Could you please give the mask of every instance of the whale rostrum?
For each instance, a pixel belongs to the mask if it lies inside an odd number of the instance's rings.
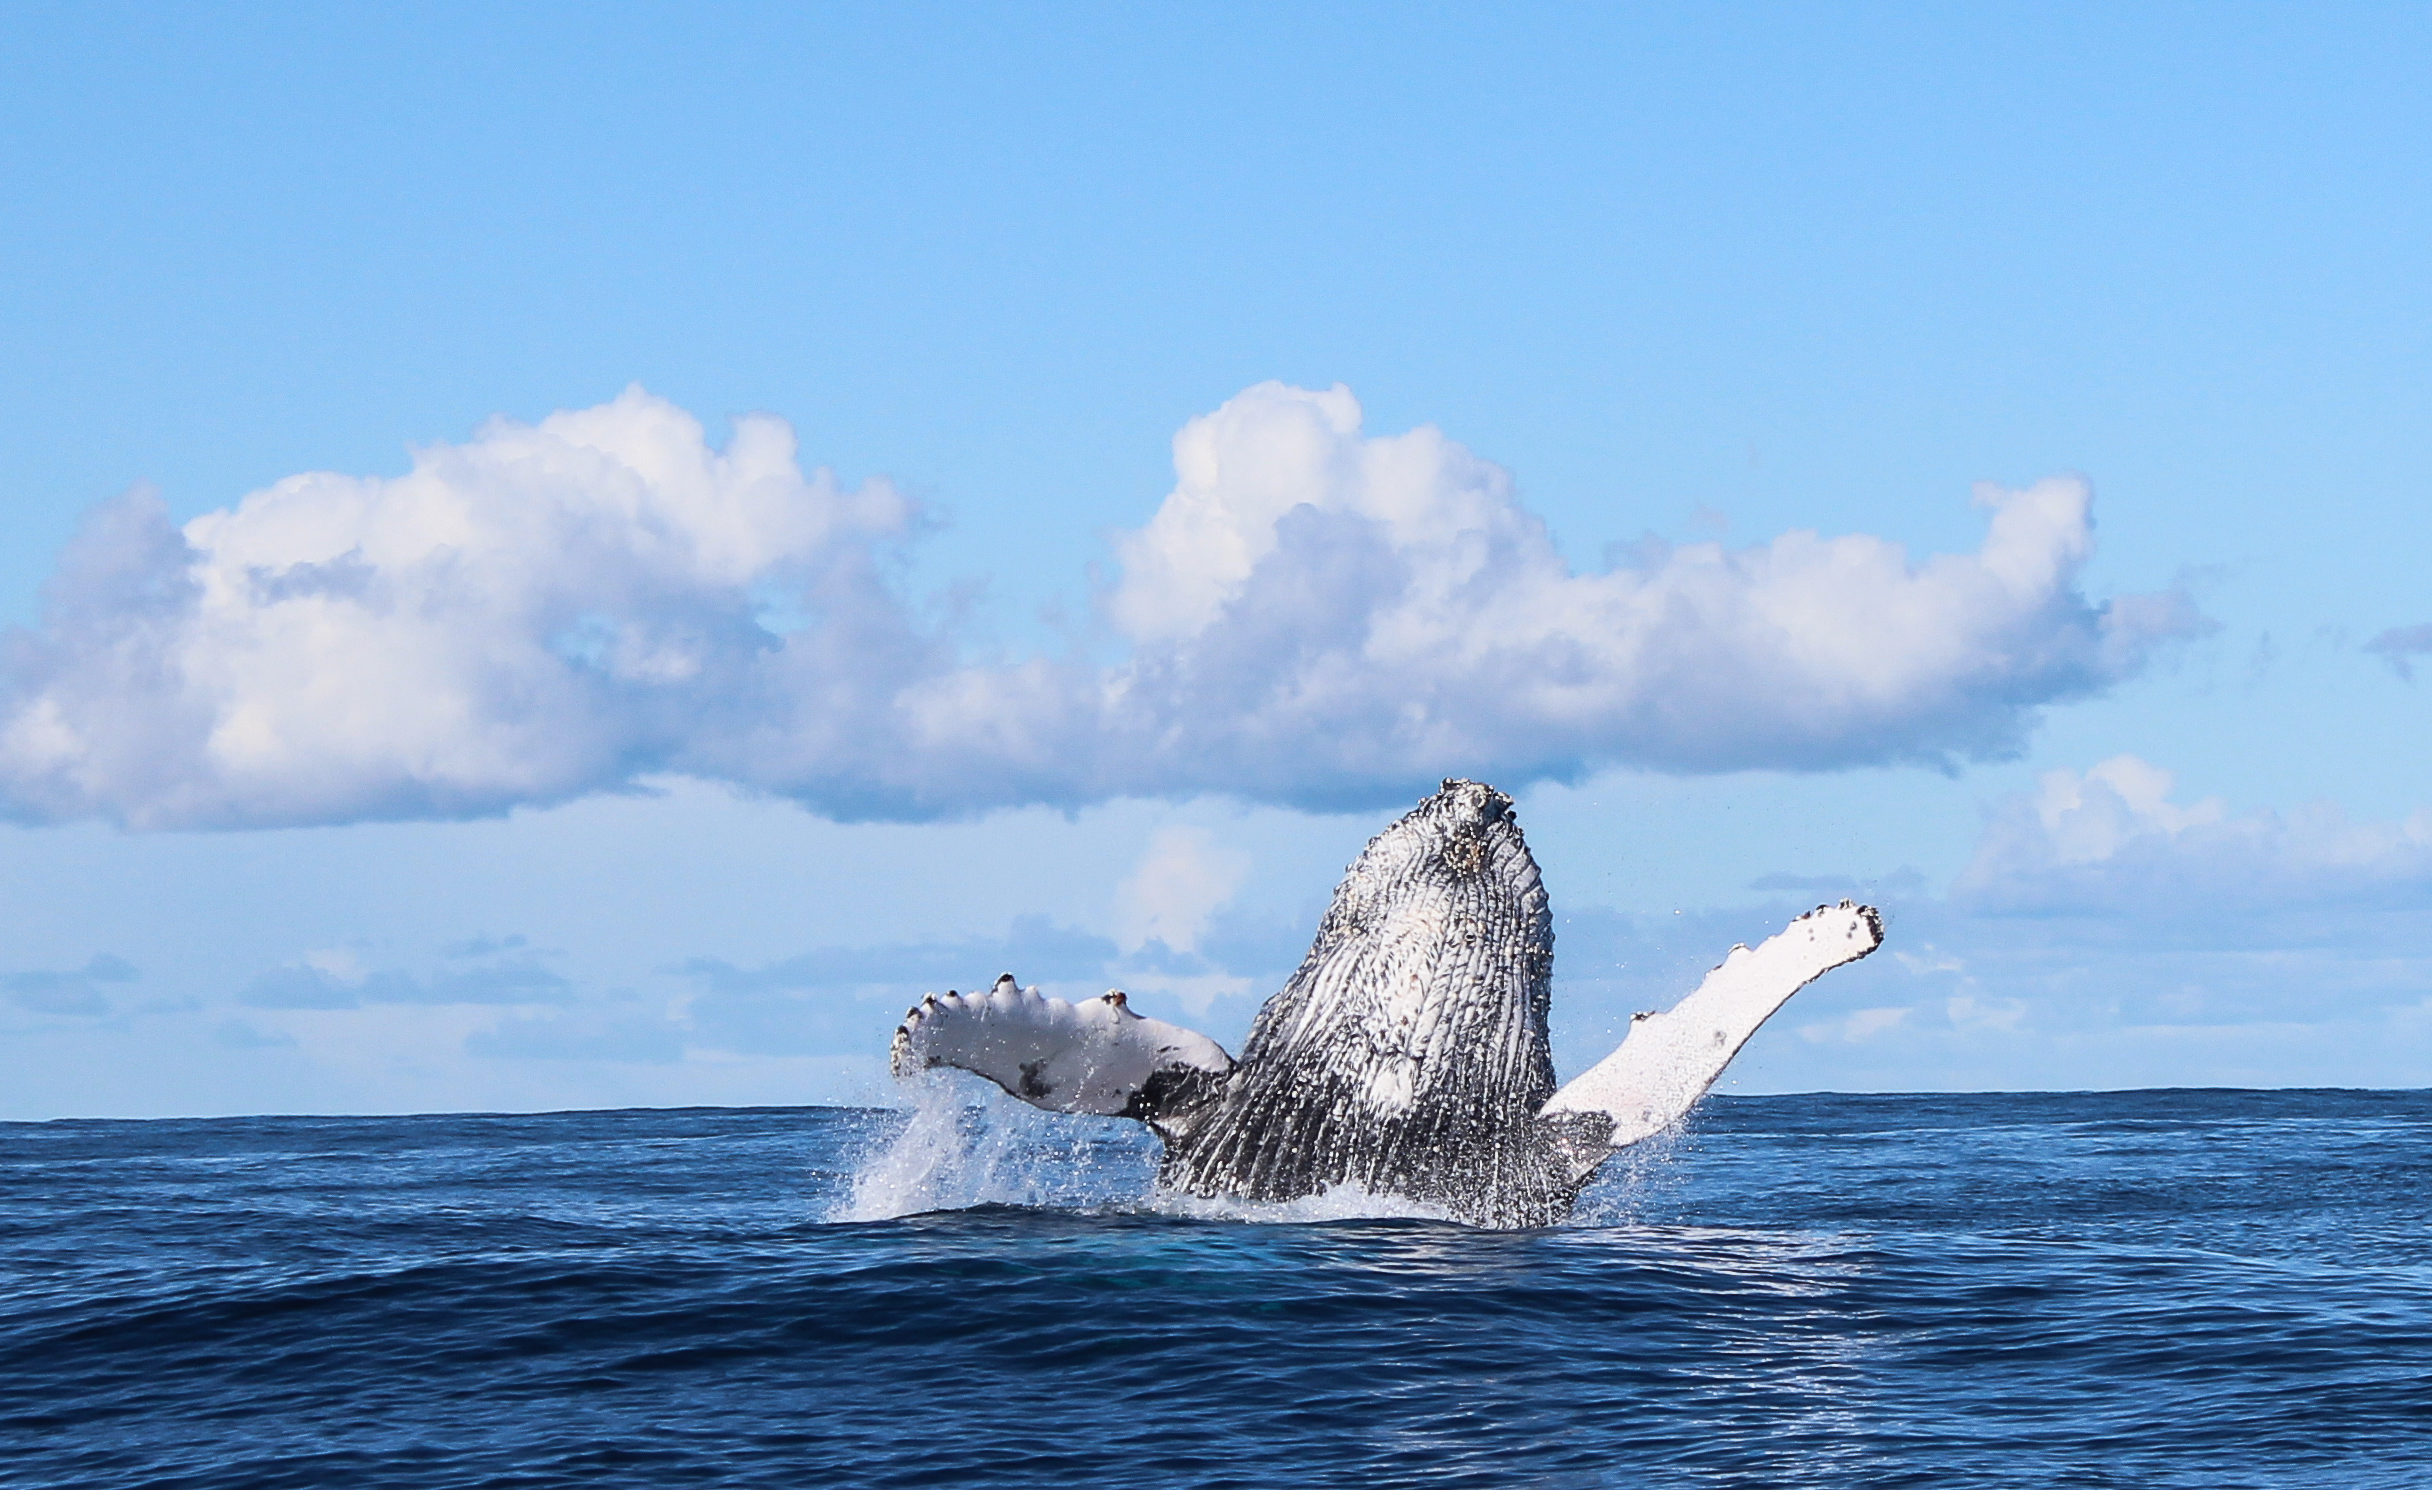
[[[1547,1035],[1554,936],[1545,888],[1505,793],[1455,778],[1371,841],[1347,871],[1298,971],[1259,1011],[1238,1062],[1207,1036],[1133,1012],[1121,991],[1077,1003],[1044,997],[1004,974],[987,993],[930,995],[908,1013],[891,1046],[898,1078],[940,1065],[969,1070],[1045,1110],[1138,1118],[1164,1140],[1160,1184],[1192,1195],[1283,1202],[1346,1184],[1431,1205],[1474,1225],[1517,1228],[1558,1222],[1609,1155],[1677,1123],[1773,1011],[1821,973],[1868,955],[1883,939],[1877,911],[1848,902],[1816,908],[1755,949],[1738,947],[1671,1011],[1639,1015],[1616,1052],[1557,1091]]]

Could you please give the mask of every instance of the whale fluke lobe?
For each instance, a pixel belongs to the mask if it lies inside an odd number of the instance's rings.
[[[938,1064],[970,1070],[1043,1109],[1141,1118],[1166,1141],[1160,1183],[1187,1194],[1286,1202],[1344,1185],[1432,1204],[1469,1223],[1510,1228],[1559,1221],[1606,1157],[1682,1119],[1764,1021],[1805,983],[1881,944],[1880,917],[1847,901],[1805,914],[1757,949],[1738,948],[1672,1011],[1637,1016],[1621,1049],[1557,1092],[1547,1033],[1554,936],[1546,892],[1506,795],[1479,782],[1451,779],[1371,842],[1346,872],[1302,965],[1259,1012],[1238,1063],[1205,1036],[1131,1012],[1121,992],[1075,1004],[1020,988],[1008,973],[986,994],[931,996],[908,1013],[891,1052],[898,1077]]]

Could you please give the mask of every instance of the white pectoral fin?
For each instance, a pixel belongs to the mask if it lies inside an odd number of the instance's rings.
[[[1008,973],[987,993],[932,995],[910,1010],[891,1043],[891,1066],[898,1079],[941,1065],[974,1072],[1035,1106],[1053,1111],[1155,1119],[1197,1099],[1230,1073],[1234,1063],[1222,1048],[1204,1035],[1131,1012],[1125,994],[1114,992],[1076,1004],[1020,988]]]
[[[1874,909],[1846,901],[1801,915],[1787,929],[1756,948],[1739,947],[1709,973],[1698,989],[1669,1011],[1638,1016],[1623,1043],[1613,1054],[1557,1091],[1540,1113],[1547,1119],[1575,1113],[1610,1118],[1610,1134],[1582,1133],[1586,1145],[1578,1157],[1585,1171],[1611,1152],[1663,1131],[1687,1113],[1763,1023],[1798,990],[1828,970],[1868,955],[1882,943],[1881,919]]]

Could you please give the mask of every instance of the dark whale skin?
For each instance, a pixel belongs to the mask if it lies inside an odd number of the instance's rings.
[[[1236,1069],[1200,1102],[1178,1103],[1152,1122],[1167,1141],[1161,1183],[1191,1195],[1285,1202],[1345,1184],[1438,1206],[1458,1220],[1503,1227],[1551,1224],[1567,1213],[1584,1178],[1567,1145],[1537,1115],[1556,1089],[1547,1031],[1553,939],[1547,896],[1507,795],[1479,783],[1454,778],[1370,843],[1346,873],[1298,972],[1259,1012]]]

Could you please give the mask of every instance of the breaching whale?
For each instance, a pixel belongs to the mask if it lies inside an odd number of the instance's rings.
[[[892,1039],[892,1069],[900,1079],[939,1065],[975,1072],[1041,1109],[1138,1118],[1164,1140],[1159,1184],[1192,1195],[1283,1202],[1346,1184],[1419,1202],[1481,1227],[1525,1227],[1558,1222],[1605,1159],[1683,1118],[1762,1023],[1805,983],[1875,950],[1883,935],[1877,911],[1845,901],[1806,913],[1757,948],[1738,947],[1671,1011],[1638,1015],[1615,1053],[1557,1090],[1546,1031],[1554,939],[1546,891],[1505,793],[1455,778],[1371,841],[1346,872],[1299,971],[1259,1011],[1238,1061],[1207,1036],[1133,1012],[1120,990],[1078,1003],[1043,996],[1004,974],[987,993],[931,995],[909,1011]]]

